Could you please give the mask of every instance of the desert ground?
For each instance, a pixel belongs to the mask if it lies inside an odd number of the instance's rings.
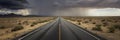
[[[77,25],[80,27],[81,27],[95,34],[97,34],[97,35],[102,37],[108,40],[119,40],[120,38],[120,17],[63,17],[64,19]]]
[[[22,35],[35,29],[41,26],[50,22],[54,19],[56,18],[54,17],[3,17],[5,18],[0,18],[0,40],[13,40],[13,39]]]

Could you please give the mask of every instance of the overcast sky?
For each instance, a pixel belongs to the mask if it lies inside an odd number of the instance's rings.
[[[29,14],[31,15],[35,15],[48,16],[120,16],[119,12],[120,14],[120,8],[119,10],[120,5],[118,4],[120,4],[120,0],[27,0],[29,4],[30,7],[28,8],[32,10],[31,11]],[[18,8],[21,3],[17,2],[16,2],[13,0],[8,0],[6,1],[8,2],[4,1],[4,0],[1,1],[0,2],[1,3],[3,4],[0,4],[0,7],[4,7],[9,8],[8,6],[4,6],[5,3],[5,5],[9,4],[8,5],[13,5],[14,3],[16,7],[18,4]],[[9,3],[8,1],[11,1]],[[12,3],[13,4],[10,4],[10,3]]]
[[[120,16],[119,12],[120,14],[120,8],[119,10],[120,5],[118,4],[120,4],[120,0],[29,0],[29,2],[33,8],[32,9],[32,13],[30,14],[39,15],[50,15],[55,16],[53,15],[57,16],[55,15],[60,16]]]

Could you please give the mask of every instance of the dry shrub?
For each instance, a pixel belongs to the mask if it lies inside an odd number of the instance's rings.
[[[24,27],[19,25],[20,26],[16,26],[11,30],[12,32],[24,29]]]

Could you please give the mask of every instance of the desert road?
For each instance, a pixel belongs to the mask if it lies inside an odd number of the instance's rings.
[[[67,21],[62,18],[58,17],[56,20],[45,25],[44,25],[41,27],[23,36],[17,39],[18,40],[103,40],[103,39],[96,36],[81,28]]]

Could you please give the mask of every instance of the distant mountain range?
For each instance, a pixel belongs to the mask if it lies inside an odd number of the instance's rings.
[[[42,17],[39,15],[23,15],[11,13],[7,14],[0,14],[0,17]]]
[[[0,14],[0,17],[12,17],[23,16],[23,15],[16,14],[12,13],[8,14]]]

